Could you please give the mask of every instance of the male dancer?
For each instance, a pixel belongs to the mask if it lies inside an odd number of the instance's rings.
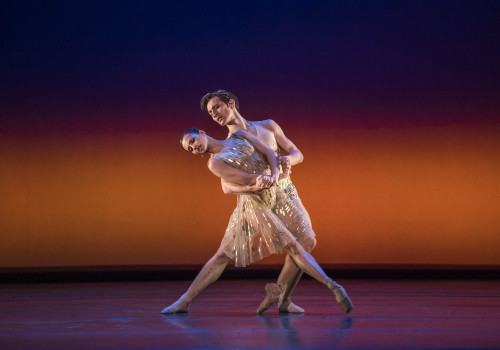
[[[229,131],[229,135],[241,129],[246,130],[273,149],[279,153],[280,149],[285,151],[287,155],[280,157],[280,162],[283,169],[287,169],[303,161],[303,156],[299,149],[286,136],[278,124],[272,120],[257,121],[251,122],[242,117],[239,111],[239,101],[235,95],[225,90],[218,90],[204,96],[201,100],[201,108],[209,114],[215,122],[222,126],[226,126]],[[279,298],[279,311],[283,313],[303,313],[304,309],[291,302],[290,297],[303,273],[288,254],[283,268],[278,278],[277,284],[266,284],[266,296],[256,312],[260,314],[267,310]],[[315,234],[311,226],[311,220],[297,193],[296,189],[289,176],[277,182],[279,185],[295,204],[291,206],[293,213],[287,213],[283,220],[287,227],[297,239],[307,252],[312,251],[316,244]],[[247,187],[228,183],[222,180],[222,186],[225,193],[231,193],[235,194],[248,192]],[[294,221],[295,217],[302,218]]]

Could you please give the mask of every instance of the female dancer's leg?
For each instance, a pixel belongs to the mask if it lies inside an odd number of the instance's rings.
[[[191,302],[195,298],[209,285],[217,280],[224,270],[230,260],[230,259],[222,250],[218,250],[210,260],[205,264],[188,289],[178,300],[161,311],[165,314],[174,313],[187,313]]]

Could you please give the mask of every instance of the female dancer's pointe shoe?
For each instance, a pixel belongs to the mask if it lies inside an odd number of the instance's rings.
[[[305,310],[292,302],[293,301],[287,300],[289,301],[281,302],[278,305],[278,309],[280,313],[303,313],[306,311]]]
[[[257,314],[261,314],[271,307],[279,298],[281,294],[283,289],[278,284],[274,283],[268,283],[265,287],[266,295],[265,299],[262,302],[257,310]]]
[[[162,314],[166,314],[183,313],[187,313],[190,305],[190,303],[184,302],[180,300],[178,300],[172,304],[161,311]]]
[[[328,287],[336,297],[336,300],[344,311],[344,312],[348,313],[352,311],[353,307],[353,305],[344,288],[333,280],[329,279],[328,282]]]

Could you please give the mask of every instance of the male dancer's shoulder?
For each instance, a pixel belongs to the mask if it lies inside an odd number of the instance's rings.
[[[253,123],[257,123],[261,126],[269,130],[269,131],[274,132],[279,128],[279,126],[274,120],[270,119],[266,119],[261,121],[255,122]]]

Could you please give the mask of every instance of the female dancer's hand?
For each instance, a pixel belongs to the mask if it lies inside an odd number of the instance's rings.
[[[271,183],[270,187],[276,185],[279,178],[279,174],[275,174],[274,176],[269,176],[271,177],[272,185]]]
[[[262,189],[271,187],[276,181],[276,179],[275,178],[268,175],[261,175],[257,177],[256,181],[256,185],[257,187]]]

